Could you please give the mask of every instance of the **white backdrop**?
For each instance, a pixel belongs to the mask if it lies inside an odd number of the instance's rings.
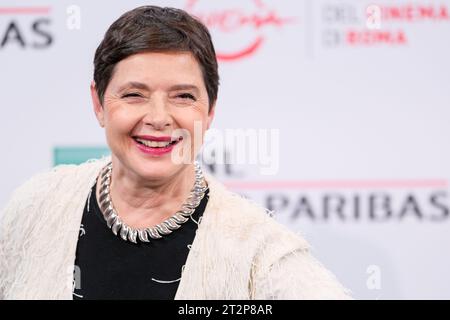
[[[280,130],[279,169],[275,175],[262,175],[257,165],[238,165],[207,167],[232,189],[252,198],[275,211],[278,220],[306,237],[313,246],[315,255],[359,298],[375,299],[412,298],[450,298],[450,258],[448,254],[450,203],[448,193],[450,154],[449,144],[450,130],[450,1],[403,1],[325,0],[144,1],[24,1],[12,3],[0,0],[0,60],[1,116],[0,137],[3,150],[1,159],[0,206],[5,205],[13,190],[33,174],[54,165],[54,147],[106,147],[105,137],[92,112],[89,93],[94,52],[108,26],[122,13],[139,5],[152,4],[185,8],[202,18],[210,28],[220,60],[221,83],[214,127],[218,129],[255,129]],[[227,150],[233,154],[233,145],[226,145]]]

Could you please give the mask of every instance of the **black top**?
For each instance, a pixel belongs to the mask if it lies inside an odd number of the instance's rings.
[[[203,215],[208,199],[208,190],[201,202],[189,220],[178,229],[160,239],[155,240],[151,239],[149,243],[138,242],[137,244],[124,240],[113,234],[112,230],[108,228],[98,205],[96,197],[96,185],[94,185],[84,210],[76,252],[73,299],[174,299],[180,281],[182,268],[186,262],[190,247],[194,239],[198,225],[199,218]]]

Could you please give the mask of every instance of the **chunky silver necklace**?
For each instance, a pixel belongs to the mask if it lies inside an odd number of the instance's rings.
[[[103,170],[100,177],[101,183],[99,199],[100,207],[108,226],[116,236],[119,235],[123,240],[137,243],[137,239],[143,242],[148,242],[152,239],[159,239],[177,229],[181,227],[181,224],[187,222],[198,206],[203,198],[208,187],[204,178],[200,165],[196,162],[194,163],[195,169],[195,182],[188,198],[179,211],[169,218],[157,225],[149,228],[141,229],[137,229],[129,226],[121,220],[113,205],[110,194],[110,188],[112,172],[112,163],[110,162]]]

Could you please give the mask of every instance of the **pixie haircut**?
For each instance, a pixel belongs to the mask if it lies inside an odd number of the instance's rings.
[[[209,110],[217,99],[219,82],[218,67],[215,51],[209,31],[199,20],[180,9],[154,6],[141,6],[125,13],[120,17],[109,27],[95,53],[94,62],[94,80],[96,84],[97,93],[102,104],[104,100],[104,94],[113,74],[116,64],[122,60],[134,54],[145,52],[191,52],[200,66],[209,101]]]

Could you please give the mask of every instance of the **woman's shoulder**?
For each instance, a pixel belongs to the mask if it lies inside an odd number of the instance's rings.
[[[24,182],[14,189],[7,205],[9,207],[19,204],[26,205],[26,203],[36,201],[37,198],[44,196],[56,189],[60,181],[64,180],[65,177],[74,173],[76,169],[77,165],[59,165],[49,169],[42,170],[34,174]]]
[[[27,180],[13,191],[12,198],[23,198],[24,196],[37,195],[59,190],[62,182],[69,182],[81,177],[84,174],[88,175],[99,169],[99,165],[104,165],[105,161],[105,157],[101,159],[92,159],[80,164],[61,164],[48,169],[43,170],[34,174]]]
[[[272,248],[276,252],[281,253],[287,250],[308,249],[309,244],[300,233],[293,231],[286,226],[275,219],[276,213],[265,208],[259,204],[230,190],[224,185],[211,176],[207,175],[207,180],[210,186],[210,199],[208,203],[209,209],[213,214],[218,225],[225,229],[232,230],[234,234],[238,235],[244,240],[255,241],[267,248]]]
[[[99,170],[99,166],[104,165],[106,160],[103,158],[90,160],[81,164],[62,164],[36,173],[14,190],[5,206],[2,208],[0,216],[4,224],[9,220],[20,219],[21,215],[17,213],[24,211],[28,211],[27,215],[32,214],[26,209],[35,208],[39,208],[41,204],[51,199],[58,198],[59,195],[66,193],[77,185],[83,182],[87,182]],[[31,210],[32,213],[37,210]]]

